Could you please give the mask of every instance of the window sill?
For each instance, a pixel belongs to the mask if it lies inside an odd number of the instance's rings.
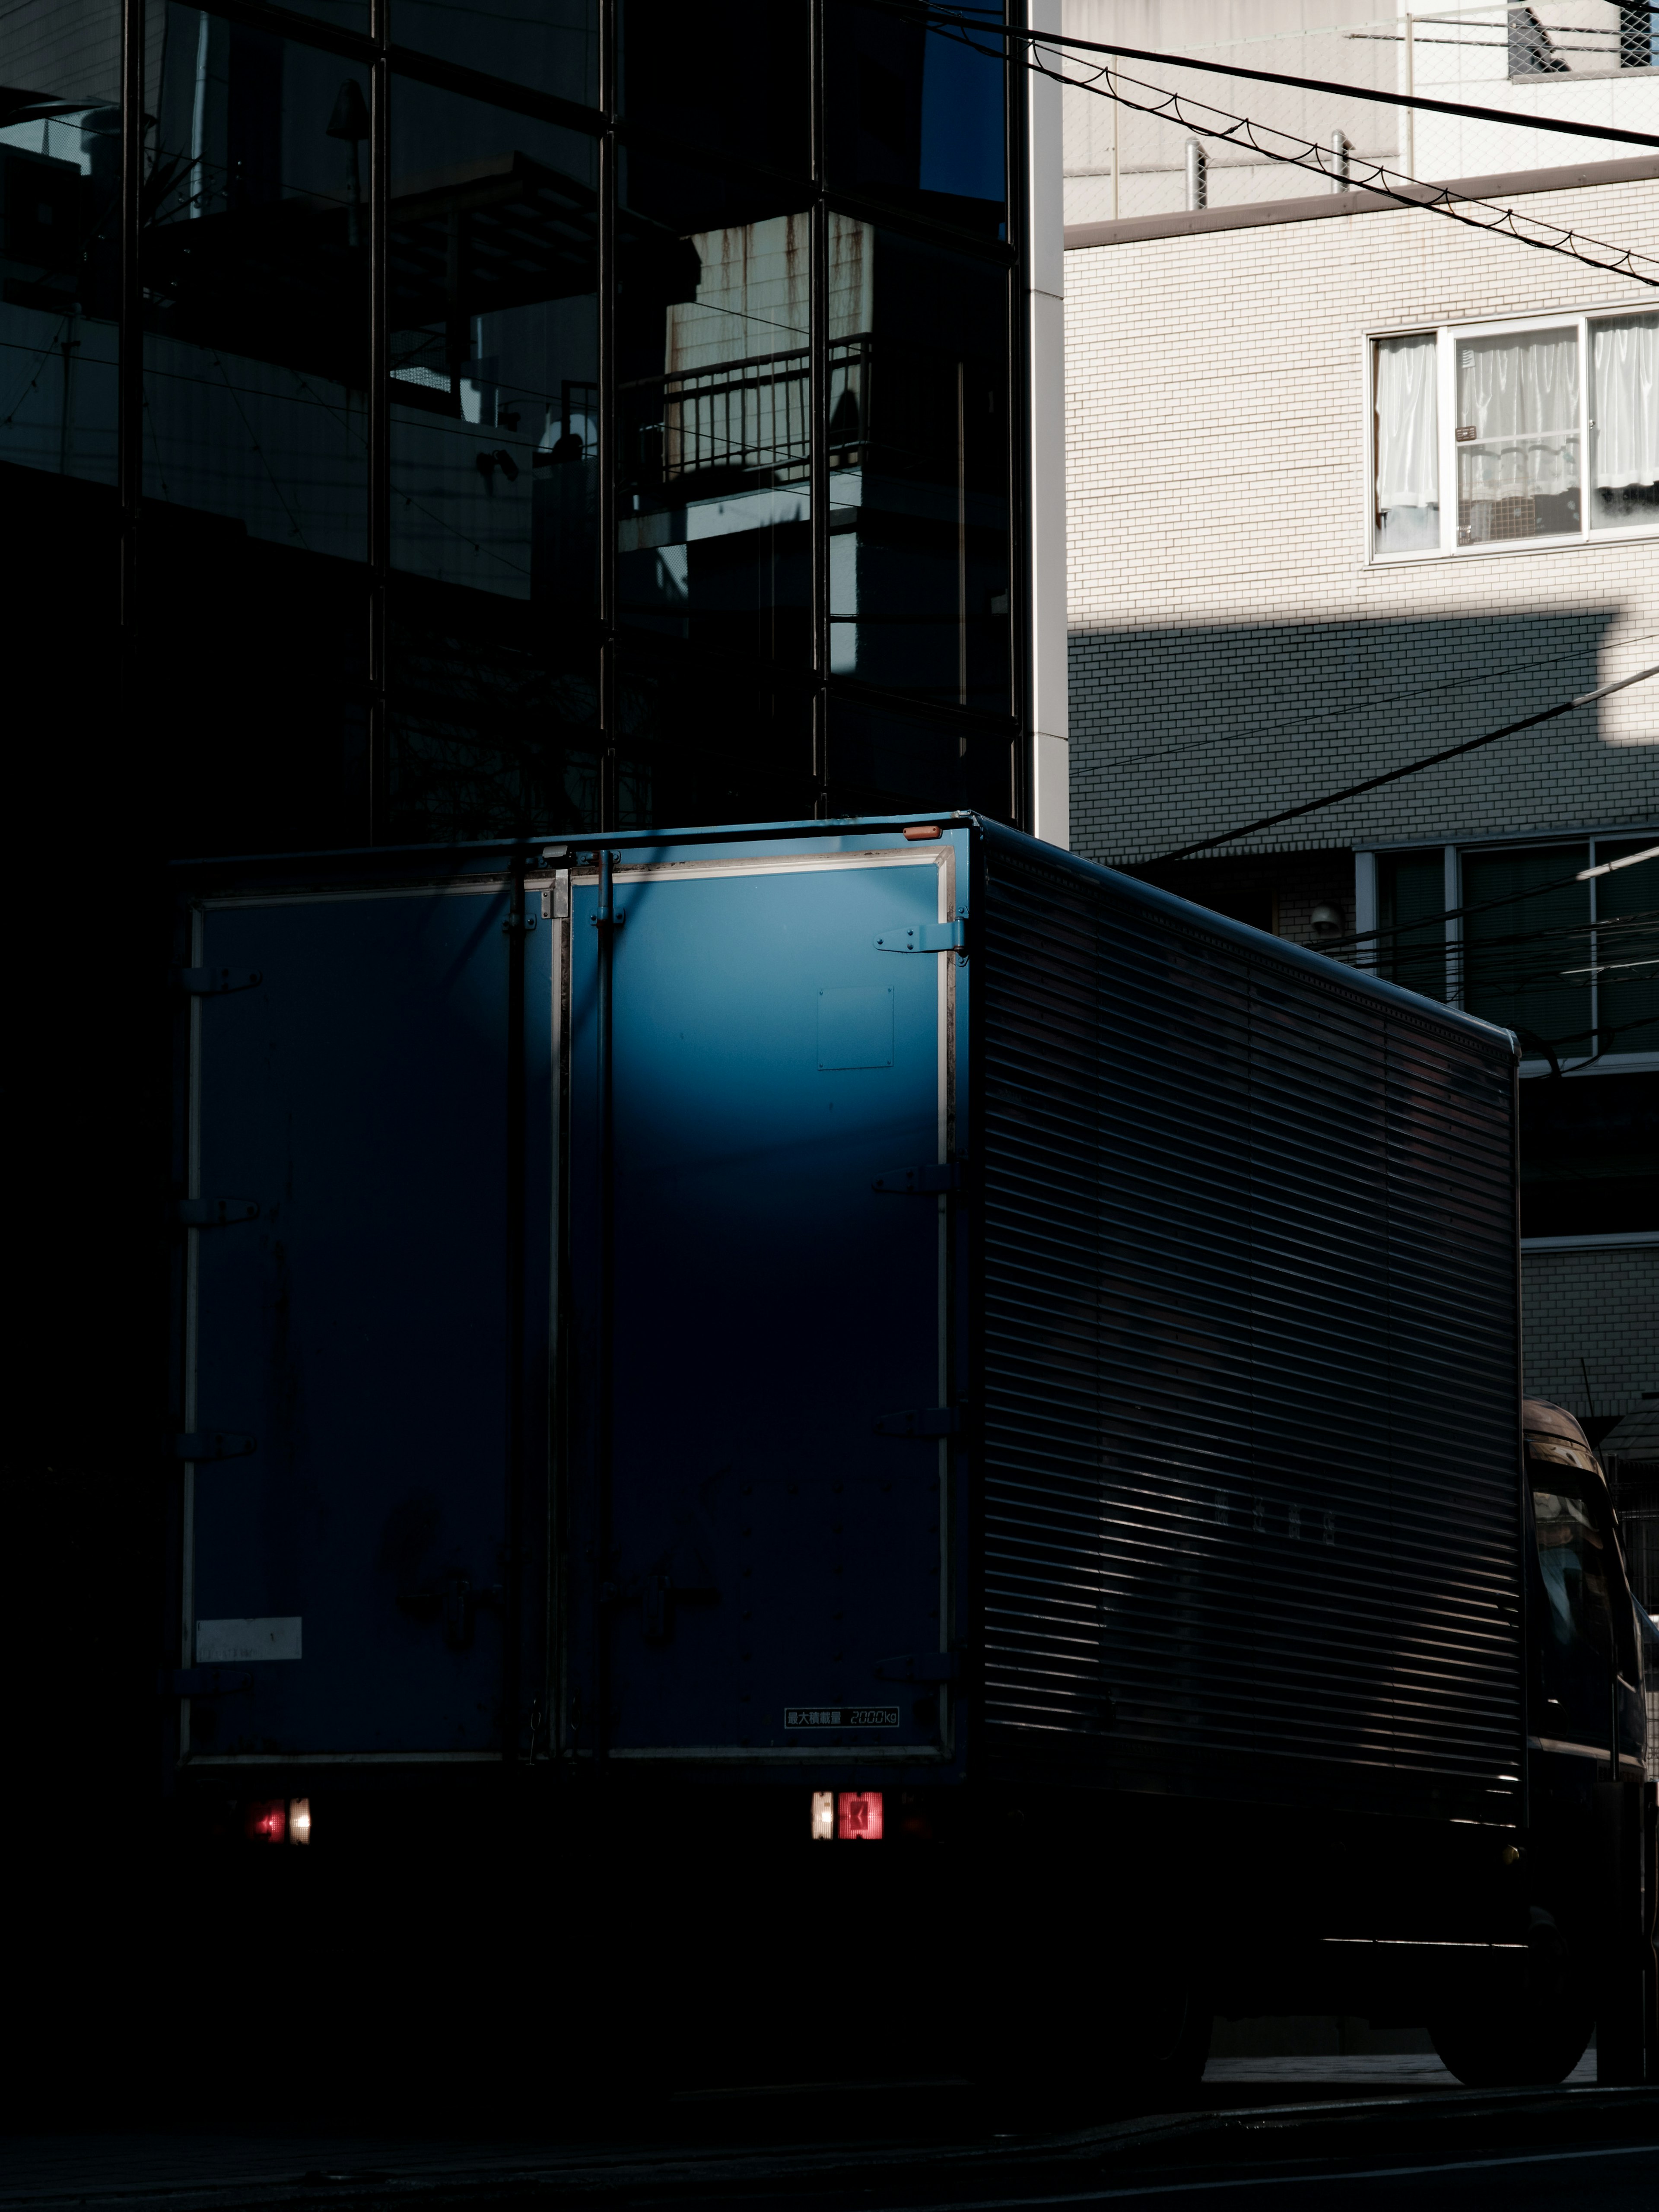
[[[1521,1238],[1519,1246],[1522,1254],[1577,1250],[1605,1249],[1659,1246],[1659,1230],[1624,1231],[1553,1237]]]
[[[1600,531],[1591,535],[1492,542],[1472,546],[1392,554],[1369,553],[1364,564],[1369,569],[1382,570],[1429,564],[1449,564],[1487,558],[1553,555],[1617,546],[1659,538],[1659,525],[1644,525],[1620,530]]]

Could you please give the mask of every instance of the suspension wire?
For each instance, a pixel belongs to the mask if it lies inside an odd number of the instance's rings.
[[[977,44],[969,33],[1027,40],[1030,52],[1023,66],[1062,86],[1106,99],[1212,140],[1245,148],[1269,161],[1308,170],[1328,182],[1332,173],[1319,143],[1126,76],[1103,62],[1086,78],[1069,75],[1042,59],[1042,48],[1059,45],[1150,59],[1346,96],[1378,99],[1390,105],[1423,106],[1458,115],[1531,129],[1535,119],[1473,106],[1419,100],[1267,72],[1229,70],[1176,56],[1012,30],[924,9],[930,27],[989,58],[1002,58],[1000,50]],[[1349,153],[1349,189],[1366,190],[1404,207],[1420,208],[1488,233],[1509,236],[1527,246],[1562,254],[1601,272],[1620,275],[1651,289],[1659,289],[1659,260],[1504,206],[1455,193],[1449,187],[1431,185]],[[1595,135],[1657,147],[1659,137],[1607,130]],[[906,0],[866,0],[893,12],[916,13]],[[1263,132],[1285,143],[1293,151],[1264,143]],[[1127,84],[1150,97],[1138,100],[1121,88]],[[1200,122],[1194,109],[1218,120]]]
[[[1001,50],[977,44],[974,34],[1026,42],[1029,51],[1024,67],[1066,88],[1103,97],[1204,137],[1246,148],[1267,160],[1306,169],[1328,181],[1331,175],[1320,143],[1144,82],[1101,63],[1089,78],[1070,76],[1042,58],[1042,48],[1054,48],[1060,62],[1074,58],[1066,49],[1112,54],[1390,105],[1417,107],[1522,128],[1547,125],[1559,131],[1659,148],[1659,137],[1599,126],[1578,125],[1467,105],[1197,61],[1191,58],[1011,28],[902,0],[865,0],[889,12],[923,16],[927,26],[991,58],[1003,59]],[[1426,185],[1379,163],[1362,160],[1358,166],[1365,189],[1402,206],[1420,207],[1483,231],[1508,236],[1534,249],[1559,252],[1588,266],[1659,289],[1659,261],[1516,210]],[[1262,131],[1288,143],[1293,152],[1264,143]],[[1226,125],[1200,122],[1191,111],[1195,107]],[[1137,100],[1120,88],[1126,83],[1152,97]],[[1349,154],[1351,191],[1356,157]],[[1644,276],[1638,261],[1656,273]]]
[[[928,27],[1024,42],[1034,51],[1040,46],[1057,50],[1063,59],[1073,53],[1095,53],[1272,84],[1397,107],[1401,106],[1468,118],[1659,149],[1659,135],[1494,109],[1415,94],[1407,94],[1201,60],[1188,55],[1083,39],[1060,33],[1041,32],[987,21],[979,15],[933,4],[931,0],[866,0],[866,3],[912,17],[923,16]],[[1116,75],[1103,67],[1099,73]]]
[[[1311,801],[1287,808],[1157,856],[1145,866],[1175,860],[1330,806],[1417,773],[1568,713],[1659,674],[1659,663],[1519,720]]]

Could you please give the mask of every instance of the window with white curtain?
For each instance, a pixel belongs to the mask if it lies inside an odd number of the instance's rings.
[[[1659,530],[1659,312],[1540,317],[1535,324],[1451,326],[1377,338],[1373,344],[1373,556],[1463,556],[1541,543],[1556,545],[1619,532]]]

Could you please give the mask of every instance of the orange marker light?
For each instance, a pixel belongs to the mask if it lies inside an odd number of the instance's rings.
[[[838,1838],[844,1840],[881,1840],[883,1834],[883,1797],[880,1792],[841,1792],[838,1808]]]
[[[939,824],[910,824],[903,826],[902,834],[907,842],[924,842],[936,840],[941,837],[942,831]]]

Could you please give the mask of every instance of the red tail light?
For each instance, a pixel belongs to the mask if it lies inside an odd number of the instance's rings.
[[[287,1800],[252,1801],[247,1809],[246,1832],[251,1841],[282,1844],[286,1840],[288,1825]]]
[[[840,1792],[838,1802],[837,1838],[843,1840],[881,1840],[883,1836],[883,1796],[879,1791]]]

